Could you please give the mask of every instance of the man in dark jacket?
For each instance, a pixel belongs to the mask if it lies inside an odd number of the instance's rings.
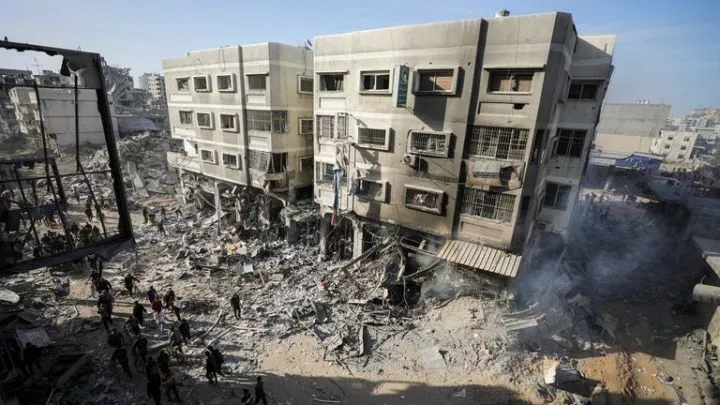
[[[190,329],[189,325],[186,319],[182,318],[178,327],[179,332],[182,336],[185,343],[187,345],[191,338]]]
[[[148,311],[136,300],[134,303],[133,311],[133,315],[137,320],[140,326],[144,326],[144,314]]]
[[[261,375],[257,377],[257,382],[255,386],[255,400],[254,404],[258,404],[261,400],[262,401],[264,405],[267,405],[267,399],[266,394],[264,390],[264,386]]]
[[[236,319],[240,319],[241,317],[240,299],[239,295],[236,291],[232,297],[231,297],[230,301],[233,312]]]

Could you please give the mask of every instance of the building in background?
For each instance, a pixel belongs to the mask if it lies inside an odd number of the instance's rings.
[[[163,76],[155,73],[145,73],[139,77],[139,88],[140,88],[149,92],[152,101],[165,102],[166,93],[165,84],[165,80]]]
[[[275,43],[264,43],[246,46],[230,46],[202,51],[194,51],[183,57],[163,60],[163,66],[172,136],[184,142],[184,154],[168,154],[169,163],[181,170],[181,175],[189,173],[210,179],[211,191],[216,197],[216,208],[220,209],[220,194],[223,189],[236,189],[242,185],[265,191],[271,197],[272,211],[278,213],[284,203],[293,202],[302,195],[310,196],[312,192],[313,154],[312,150],[313,136],[312,90],[313,64],[312,52],[305,48]]]
[[[563,236],[567,231],[612,69],[615,36],[578,37],[571,15],[557,12],[509,17],[505,12],[490,20],[476,19],[377,29],[315,38],[315,198],[322,208],[322,247],[338,246],[331,239],[351,227],[351,246],[355,257],[380,241],[384,225],[394,224],[402,230],[405,246],[433,252],[445,260],[507,276],[516,275],[522,251],[536,226]]]
[[[0,68],[0,136],[3,138],[18,135],[20,128],[20,123],[17,119],[15,108],[10,99],[10,90],[16,86],[21,85],[29,85],[32,81],[32,72],[28,70],[7,69]]]
[[[594,150],[599,153],[610,154],[623,154],[628,155],[634,152],[645,153],[651,153],[652,144],[660,137],[660,131],[665,125],[668,119],[671,106],[666,104],[652,104],[645,100],[641,100],[637,103],[606,103],[602,106],[602,110],[594,144]]]
[[[665,161],[669,163],[684,163],[695,157],[695,153],[694,149],[697,141],[697,132],[691,131],[680,131],[677,127],[667,126],[660,131],[660,137],[655,139],[651,148],[652,152],[657,155],[661,155],[665,157]]]

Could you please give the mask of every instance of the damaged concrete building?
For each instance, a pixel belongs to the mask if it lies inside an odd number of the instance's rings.
[[[350,228],[352,253],[356,258],[371,245],[380,228],[392,224],[402,231],[404,247],[429,252],[449,262],[512,277],[519,271],[523,247],[534,241],[533,229],[566,236],[611,73],[615,36],[578,37],[571,14],[557,12],[512,17],[503,10],[492,19],[474,19],[377,29],[315,38],[315,200],[322,208],[321,238],[326,249],[333,227]]]
[[[215,195],[214,205],[221,211],[221,192],[228,189],[237,190],[239,186],[247,186],[251,190],[261,191],[268,199],[267,215],[274,218],[286,203],[312,196],[312,67],[312,52],[306,48],[275,43],[265,43],[245,46],[231,46],[189,53],[183,57],[163,60],[163,64],[172,136],[183,141],[184,149],[183,153],[168,153],[169,164],[179,169],[184,182],[201,180],[203,190]]]

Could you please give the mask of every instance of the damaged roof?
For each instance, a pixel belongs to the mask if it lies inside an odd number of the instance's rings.
[[[516,277],[522,257],[514,254],[508,253],[502,250],[478,244],[457,240],[448,240],[438,254],[438,257],[449,262],[509,277]]]

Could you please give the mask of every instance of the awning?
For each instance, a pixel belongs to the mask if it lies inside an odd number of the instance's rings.
[[[501,160],[483,159],[467,159],[465,163],[467,170],[466,184],[471,187],[479,187],[483,188],[492,187],[503,187],[510,190],[518,188],[521,186],[519,175],[522,171],[522,163],[515,163]],[[512,172],[505,172],[507,168],[512,168]]]
[[[703,258],[715,273],[720,277],[720,240],[697,237],[692,237],[692,242],[700,252]]]
[[[478,244],[457,240],[448,240],[440,251],[437,256],[445,261],[509,277],[515,277],[519,268],[522,256],[511,254],[501,250]]]

